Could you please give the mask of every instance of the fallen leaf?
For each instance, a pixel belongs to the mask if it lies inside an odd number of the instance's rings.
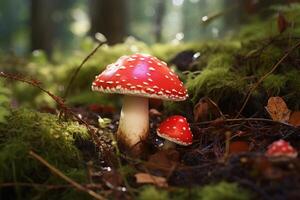
[[[288,123],[294,126],[300,126],[300,111],[293,111],[290,116]]]
[[[165,175],[169,175],[169,174],[175,167],[179,165],[179,152],[173,149],[169,149],[167,150],[161,150],[154,154],[149,156],[149,158],[147,162],[145,162],[145,166],[150,170],[157,170],[161,172],[161,173]]]
[[[194,120],[195,122],[209,120],[213,118],[214,119],[219,117],[223,117],[223,113],[220,110],[217,104],[209,98],[208,97],[204,97],[199,100],[199,101],[195,106],[193,110],[194,116]]]
[[[137,173],[136,175],[135,173],[136,182],[139,183],[148,183],[153,184],[159,187],[168,187],[168,184],[165,178],[163,177],[156,176],[146,173]]]
[[[229,154],[235,154],[243,152],[248,152],[249,150],[249,144],[247,142],[243,141],[232,141],[234,142],[230,142],[229,147]]]
[[[268,101],[268,103],[266,107],[265,107],[271,117],[274,121],[278,121],[283,122],[285,123],[289,121],[290,116],[291,112],[288,108],[285,102],[284,101],[281,97],[270,97]]]

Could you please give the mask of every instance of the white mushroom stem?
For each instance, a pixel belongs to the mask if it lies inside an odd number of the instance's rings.
[[[125,96],[124,99],[121,113],[117,135],[117,140],[119,144],[128,150],[135,149],[136,145],[139,150],[141,145],[138,145],[141,141],[146,139],[148,135],[149,129],[149,107],[148,98],[133,96]]]

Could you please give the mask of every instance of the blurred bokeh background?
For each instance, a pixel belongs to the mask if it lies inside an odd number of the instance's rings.
[[[277,1],[267,0],[263,1],[255,0],[153,0],[149,1],[135,0],[21,0],[0,0],[0,41],[1,51],[11,52],[18,55],[22,55],[27,54],[33,50],[40,49],[45,51],[48,55],[52,54],[54,50],[59,50],[65,53],[78,47],[86,36],[90,36],[95,39],[102,36],[96,33],[102,33],[107,39],[109,44],[122,43],[127,36],[132,36],[146,43],[165,42],[188,41],[227,37],[238,30],[241,24],[247,22],[247,16],[256,13],[272,4],[285,1]]]

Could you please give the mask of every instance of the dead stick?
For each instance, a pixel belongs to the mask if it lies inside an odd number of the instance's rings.
[[[273,66],[271,70],[261,77],[253,86],[248,93],[242,106],[239,111],[235,117],[235,118],[239,117],[242,111],[243,111],[251,96],[254,91],[260,84],[262,82],[277,69],[280,64],[288,57],[288,55],[300,46],[300,42],[298,42],[291,48],[290,48],[288,52],[284,54],[278,62]]]
[[[63,99],[66,99],[68,95],[70,89],[77,75],[83,66],[89,59],[90,57],[94,55],[97,51],[105,42],[102,42],[98,44],[92,51],[92,52],[89,53],[81,63],[76,69],[72,75],[72,76],[68,84],[64,94],[63,97]]]
[[[61,185],[49,184],[36,183],[24,182],[8,182],[6,183],[0,183],[0,188],[3,187],[16,187],[14,186],[23,187],[42,187],[47,189],[50,190],[56,189],[69,188],[73,187],[72,185],[68,184]],[[91,189],[103,189],[103,186],[98,184],[83,184],[84,187]]]
[[[104,200],[105,198],[93,191],[87,188],[76,182],[62,173],[62,172],[53,166],[45,160],[40,156],[32,151],[29,151],[29,154],[34,158],[40,162],[53,172],[55,174],[73,186],[80,191],[86,192],[88,194],[98,200]]]
[[[190,123],[191,126],[195,126],[206,125],[220,122],[220,123],[224,122],[225,123],[229,122],[228,123],[232,122],[232,123],[253,121],[258,122],[264,122],[277,124],[290,127],[291,128],[297,128],[289,124],[283,122],[271,120],[272,119],[258,118],[236,118],[234,119],[222,119],[218,121],[214,120],[201,122],[195,123]]]

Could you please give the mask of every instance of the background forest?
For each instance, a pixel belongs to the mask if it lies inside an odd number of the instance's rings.
[[[294,0],[141,0],[0,0],[0,199],[139,199],[143,200],[190,199],[216,200],[221,199],[299,199],[300,181],[300,161],[297,157],[274,161],[265,154],[273,142],[281,139],[287,141],[296,151],[300,149],[300,100],[300,1]],[[146,150],[141,158],[132,156],[119,149],[115,138],[122,105],[122,95],[112,95],[91,91],[91,86],[96,76],[122,56],[138,53],[150,54],[167,63],[170,69],[180,77],[190,97],[183,102],[159,101],[150,101],[150,126],[149,137],[145,142]],[[166,141],[156,135],[156,129],[162,121],[172,115],[182,115],[187,119],[193,134],[193,144],[185,147],[177,146],[173,149],[165,151],[162,147]]]

